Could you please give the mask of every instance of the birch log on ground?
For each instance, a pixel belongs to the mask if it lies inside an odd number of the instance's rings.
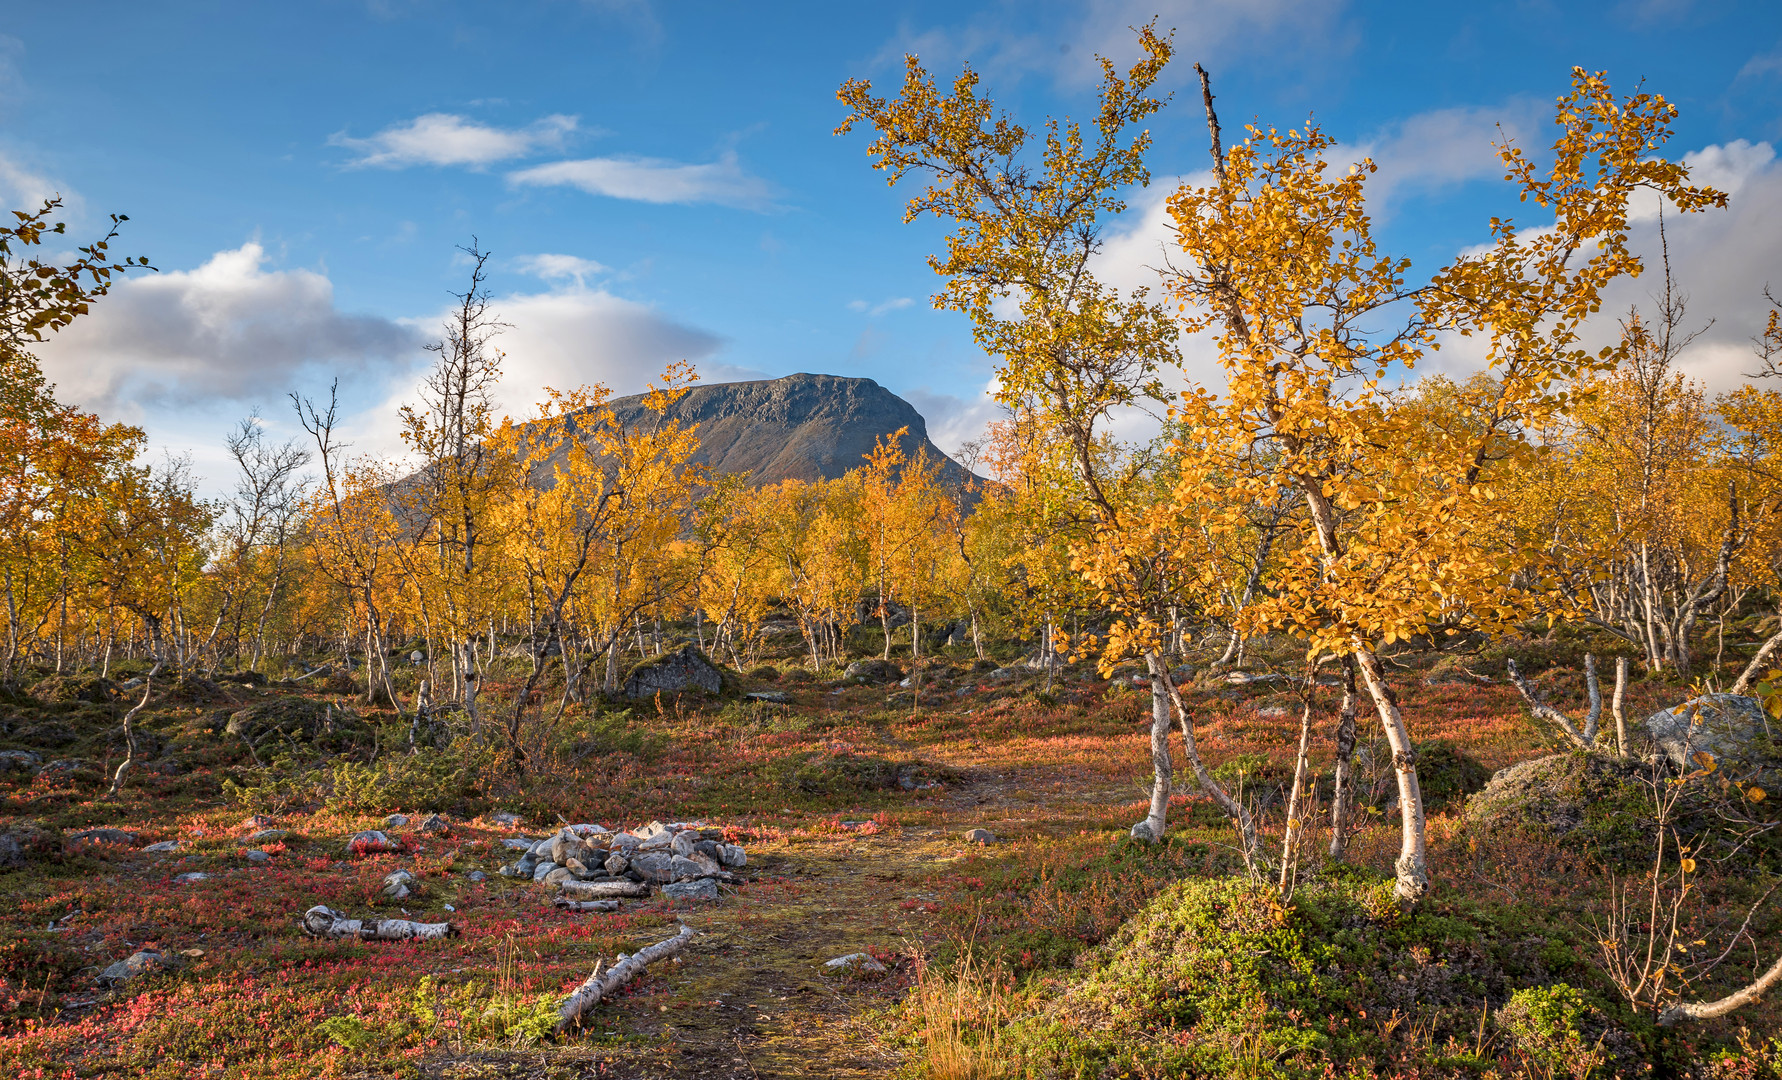
[[[620,901],[616,899],[578,901],[560,897],[555,900],[556,907],[579,912],[617,912],[620,908]]]
[[[571,879],[558,882],[565,897],[585,900],[647,897],[651,891],[647,883],[625,880],[603,881],[579,881]]]
[[[319,938],[358,938],[364,940],[392,941],[409,940],[433,940],[456,936],[458,929],[449,923],[423,923],[400,919],[353,919],[324,905],[318,905],[306,911],[301,926],[307,935]]]
[[[603,974],[599,963],[585,982],[561,1004],[556,1030],[559,1034],[574,1026],[606,996],[645,970],[651,963],[674,956],[681,952],[694,936],[694,929],[683,924],[678,935],[647,947],[630,956],[623,956]]]

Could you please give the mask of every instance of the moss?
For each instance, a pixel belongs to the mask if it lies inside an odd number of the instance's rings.
[[[1452,740],[1436,739],[1417,746],[1417,771],[1420,786],[1427,809],[1442,809],[1484,788],[1492,773],[1476,759],[1461,749]]]

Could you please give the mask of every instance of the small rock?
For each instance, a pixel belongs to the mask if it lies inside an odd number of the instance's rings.
[[[405,869],[399,869],[384,878],[382,891],[384,895],[397,900],[406,899],[419,891],[419,882],[415,875]]]
[[[547,859],[536,862],[532,872],[532,877],[535,882],[543,882],[551,872],[559,869],[558,864]]]
[[[981,828],[975,828],[963,834],[966,842],[987,845],[997,843],[999,839],[988,830]]]
[[[403,827],[409,824],[409,818],[403,814],[393,813],[385,818],[382,824],[384,828],[398,828]]]
[[[696,852],[700,838],[697,833],[690,831],[683,831],[676,834],[671,843],[671,849],[673,854],[685,857]]]
[[[568,880],[575,880],[576,876],[572,869],[566,866],[555,866],[541,879],[535,876],[535,880],[547,885],[553,885]]]
[[[720,844],[717,859],[723,866],[731,868],[739,868],[745,866],[747,862],[747,856],[744,848],[738,845]]]
[[[173,966],[173,962],[156,950],[142,950],[107,967],[96,979],[100,984],[110,986],[120,986],[139,976],[164,970]]]
[[[790,696],[784,692],[778,691],[759,691],[746,693],[746,698],[754,700],[774,704],[789,704],[791,700]]]
[[[659,884],[664,884],[673,880],[672,862],[677,857],[661,852],[640,853],[630,859],[630,872],[643,880]]]
[[[242,829],[259,829],[269,827],[275,824],[275,819],[266,815],[256,814],[245,819],[239,824]]]
[[[176,851],[178,847],[178,841],[170,840],[151,844],[141,849],[142,852],[149,853],[170,853]]]
[[[626,873],[629,868],[629,861],[625,854],[619,851],[613,851],[604,862],[604,867],[608,874],[618,875]]]
[[[188,872],[177,876],[172,880],[176,883],[193,883],[208,880],[209,875],[203,872]]]
[[[249,836],[246,842],[253,843],[270,843],[283,840],[288,834],[286,830],[271,828],[261,830]]]
[[[716,901],[720,898],[717,882],[709,878],[700,878],[693,880],[664,884],[661,890],[663,896],[671,899]]]
[[[348,840],[349,848],[360,854],[397,851],[400,845],[386,834],[378,830],[367,830],[355,834]]]
[[[916,790],[918,785],[914,779],[906,774],[898,777],[898,784],[901,789],[907,791],[912,791]]]
[[[246,852],[245,858],[250,862],[257,864],[263,864],[271,861],[271,855],[263,850],[257,849],[251,849]]]
[[[825,963],[825,967],[833,971],[842,972],[860,972],[883,973],[887,970],[884,965],[869,954],[861,951],[832,959]]]
[[[473,870],[466,875],[466,880],[472,882],[480,882],[486,880],[486,875],[483,871],[477,870]]]
[[[505,847],[512,849],[529,851],[536,841],[531,840],[521,837],[514,838],[504,838],[499,842]]]
[[[506,827],[517,826],[522,820],[518,814],[504,811],[498,811],[487,815],[487,819],[494,824]]]
[[[717,873],[719,868],[715,860],[696,852],[689,856],[672,856],[669,871],[676,880],[703,877]]]
[[[444,904],[443,909],[449,913],[456,913],[456,908],[450,904]]]
[[[424,819],[420,826],[422,832],[437,834],[445,834],[450,832],[450,823],[442,815],[434,814]]]

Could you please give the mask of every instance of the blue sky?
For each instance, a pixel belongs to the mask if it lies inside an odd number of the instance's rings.
[[[1430,272],[1457,249],[1482,240],[1488,213],[1516,212],[1487,147],[1498,123],[1535,146],[1572,64],[1606,70],[1619,90],[1643,80],[1683,109],[1671,150],[1735,192],[1733,210],[1672,233],[1696,315],[1717,320],[1686,367],[1718,390],[1736,382],[1767,279],[1782,288],[1782,4],[1660,1],[1609,3],[1348,4],[1327,0],[1096,0],[1090,3],[681,4],[570,0],[469,4],[404,0],[331,0],[301,4],[15,5],[0,37],[0,195],[13,207],[51,190],[69,197],[76,232],[92,232],[108,211],[130,214],[124,245],[162,270],[120,290],[43,356],[66,397],[147,426],[158,442],[220,477],[221,431],[256,405],[276,428],[289,428],[286,391],[314,392],[338,373],[361,447],[389,449],[395,405],[411,391],[423,343],[466,272],[454,249],[474,237],[495,256],[492,286],[510,322],[507,405],[522,412],[544,382],[602,381],[631,393],[672,358],[691,357],[712,380],[811,371],[871,377],[917,403],[948,450],[982,425],[989,368],[960,317],[928,307],[937,283],[922,261],[942,236],[936,223],[901,224],[903,199],[870,170],[863,136],[835,138],[837,84],[854,75],[892,86],[907,50],[948,76],[968,59],[1021,119],[1089,111],[1096,50],[1131,58],[1131,26],[1157,14],[1180,48],[1168,87],[1185,92],[1156,120],[1155,184],[1116,228],[1107,273],[1122,284],[1143,284],[1162,237],[1156,203],[1176,177],[1205,168],[1204,126],[1188,89],[1195,60],[1212,70],[1224,121],[1298,124],[1311,112],[1348,147],[1382,162],[1374,204],[1388,244]],[[1206,377],[1205,356],[1190,347],[1190,377]]]

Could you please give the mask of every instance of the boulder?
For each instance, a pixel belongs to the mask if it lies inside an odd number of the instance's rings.
[[[1704,765],[1694,755],[1706,754],[1715,767],[1744,777],[1759,772],[1774,774],[1782,770],[1782,743],[1775,741],[1782,732],[1782,723],[1770,719],[1757,699],[1740,695],[1709,694],[1649,715],[1643,724],[1661,751],[1679,771],[1692,771]]]
[[[633,699],[646,699],[660,693],[674,694],[689,691],[699,691],[715,695],[722,691],[724,679],[721,669],[696,646],[690,644],[678,650],[645,660],[633,667],[624,680],[623,691],[626,697]]]
[[[387,816],[382,823],[383,827],[387,829],[398,828],[409,825],[409,818],[405,815],[398,813],[394,813]]]
[[[242,737],[255,746],[275,735],[303,741],[312,740],[329,725],[329,706],[301,697],[286,697],[254,704],[231,714],[225,728],[227,734]]]
[[[42,759],[38,754],[20,750],[0,751],[0,774],[19,773],[28,776],[35,776],[42,768]]]
[[[843,677],[847,680],[860,683],[886,683],[898,681],[904,676],[901,669],[891,662],[878,658],[853,661],[844,670]]]
[[[257,864],[265,864],[271,861],[272,856],[264,850],[256,849],[250,849],[245,853],[245,857],[250,863]]]
[[[25,867],[29,863],[58,855],[63,849],[63,838],[59,832],[31,820],[19,820],[0,828],[0,870]]]
[[[209,879],[210,875],[203,872],[188,872],[176,876],[173,880],[177,884],[190,884],[204,881]]]
[[[115,688],[114,684],[105,679],[92,677],[52,676],[32,686],[30,693],[32,697],[44,702],[63,703],[85,702],[103,704],[109,701]]]
[[[497,811],[487,815],[487,820],[494,824],[506,827],[518,826],[523,819],[516,813],[504,811]]]
[[[532,871],[532,879],[536,882],[544,882],[551,872],[559,869],[559,865],[553,861],[546,859],[537,861]]]
[[[431,814],[423,820],[420,826],[420,830],[426,833],[444,835],[450,833],[450,823],[444,816],[437,814]]]
[[[170,840],[147,845],[140,850],[145,853],[170,853],[178,850],[178,841]]]
[[[998,838],[988,830],[981,828],[975,828],[965,833],[963,838],[966,842],[987,845],[998,843]]]
[[[685,880],[709,876],[717,873],[719,868],[715,860],[700,854],[696,853],[690,856],[672,855],[669,867],[669,871],[674,880]]]
[[[714,902],[720,898],[717,882],[709,878],[702,878],[693,880],[665,884],[660,891],[663,896],[671,899],[709,901]]]
[[[258,831],[247,837],[247,843],[262,844],[282,841],[288,834],[287,830],[272,828],[266,828]]]
[[[717,859],[724,866],[730,868],[740,868],[745,866],[747,862],[747,856],[744,848],[738,845],[720,844]]]
[[[383,881],[382,892],[385,896],[398,900],[405,899],[419,891],[419,879],[407,869],[400,869],[387,876]]]
[[[377,830],[368,830],[354,834],[348,841],[349,850],[355,854],[360,855],[396,851],[400,849],[400,844],[381,831]]]
[[[603,865],[607,873],[617,875],[626,873],[631,868],[627,856],[620,851],[615,850],[609,854]]]

